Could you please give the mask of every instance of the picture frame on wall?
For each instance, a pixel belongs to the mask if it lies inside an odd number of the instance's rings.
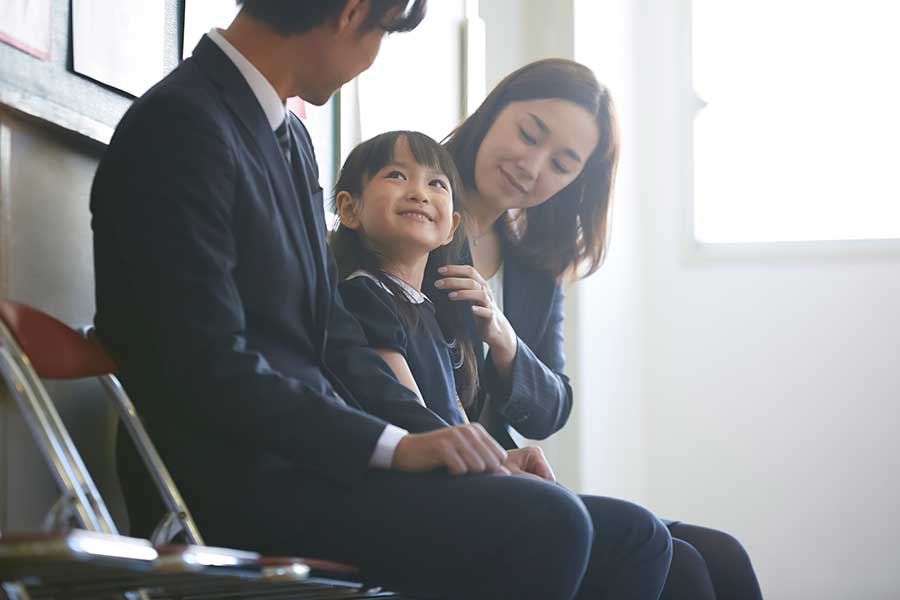
[[[72,0],[72,36],[73,70],[79,74],[138,98],[166,75],[165,49],[166,6],[161,2],[147,2],[143,0]]]
[[[28,0],[0,0],[0,30],[7,38],[0,46],[0,61],[5,66],[0,73],[0,105],[47,124],[101,144],[108,143],[117,124],[135,98],[178,64],[178,38],[180,31],[182,0]],[[24,51],[22,46],[31,46],[21,34],[9,35],[17,20],[22,21],[25,15],[39,15],[38,19],[29,21],[28,28],[41,34],[40,51],[33,53]],[[144,22],[147,38],[129,36],[130,25],[124,21],[140,20],[145,10],[155,15]],[[157,50],[145,52],[148,68],[127,60],[128,53],[153,47]],[[113,20],[115,28],[107,31],[97,28],[99,18],[109,22],[113,13],[121,16]],[[97,15],[109,8],[110,14]]]
[[[52,35],[51,0],[3,0],[0,4],[0,41],[43,61],[51,60]]]

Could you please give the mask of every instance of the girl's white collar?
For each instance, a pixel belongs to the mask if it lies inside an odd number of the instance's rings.
[[[414,288],[400,278],[388,273],[384,273],[402,288],[406,294],[408,300],[414,304],[420,304],[426,301],[431,302],[429,298],[422,292]],[[366,277],[374,281],[386,291],[392,293],[376,276],[369,272],[364,270],[357,270],[349,275],[346,279],[349,280],[358,277]]]

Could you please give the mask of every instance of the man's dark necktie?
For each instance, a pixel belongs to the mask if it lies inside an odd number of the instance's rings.
[[[279,125],[275,132],[276,137],[283,154],[289,166],[292,164],[291,156],[291,146],[290,133],[288,127],[287,116],[284,121]]]

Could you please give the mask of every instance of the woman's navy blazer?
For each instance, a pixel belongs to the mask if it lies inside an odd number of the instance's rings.
[[[565,362],[563,328],[563,290],[554,279],[531,264],[506,245],[503,250],[504,268],[503,293],[504,313],[518,336],[518,345],[510,379],[506,382],[495,370],[489,354],[484,361],[478,351],[479,396],[471,415],[477,419],[484,408],[485,392],[491,396],[487,408],[491,413],[488,419],[490,433],[506,448],[515,448],[516,444],[509,433],[510,426],[527,438],[544,439],[562,428],[567,421],[572,408],[573,392],[568,378],[564,373]],[[483,342],[474,330],[474,320],[472,328],[476,351]]]

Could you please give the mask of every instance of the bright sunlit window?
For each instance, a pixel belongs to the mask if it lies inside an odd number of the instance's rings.
[[[694,133],[694,227],[697,240],[712,243],[875,239],[900,238],[900,34],[900,2],[889,0],[693,0],[693,74],[695,91],[706,106],[697,112]]]

